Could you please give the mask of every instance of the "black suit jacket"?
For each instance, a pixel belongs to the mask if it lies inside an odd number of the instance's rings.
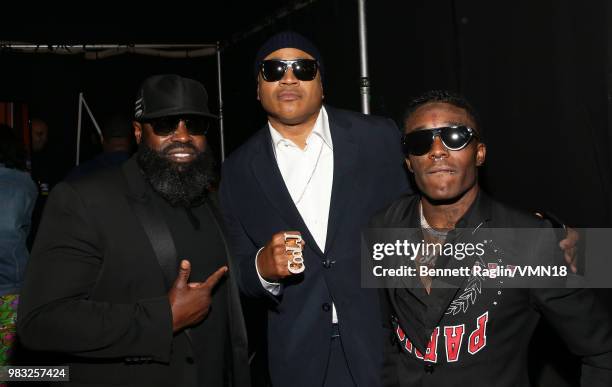
[[[267,310],[269,368],[273,385],[278,386],[310,387],[322,384],[328,359],[332,329],[332,301],[337,309],[340,329],[348,364],[358,386],[373,387],[379,385],[382,359],[381,325],[379,303],[376,293],[370,289],[362,289],[360,283],[360,229],[376,211],[409,189],[400,147],[400,132],[391,120],[326,107],[333,146],[334,168],[329,218],[325,251],[321,251],[312,237],[291,198],[276,162],[267,124],[224,162],[221,189],[221,207],[226,218],[233,253],[238,262],[240,288],[246,296],[266,300]],[[268,242],[273,234],[282,230],[300,230],[306,241],[304,256],[306,267],[304,274],[285,281],[282,294],[277,298],[262,287],[255,268],[255,253]]]
[[[71,386],[81,383],[97,383],[101,385],[130,385],[167,386],[175,384],[169,379],[171,350],[184,352],[183,359],[194,355],[197,363],[198,351],[207,344],[199,339],[198,326],[183,332],[173,340],[171,311],[166,291],[177,274],[177,257],[172,237],[160,211],[153,204],[151,193],[133,157],[122,166],[77,180],[59,184],[50,196],[27,270],[19,307],[18,332],[23,343],[31,349],[64,354],[70,367]],[[247,386],[249,382],[246,336],[233,264],[228,253],[229,271],[229,329],[232,348],[230,365],[233,386]],[[221,221],[213,200],[209,199],[205,204],[221,227]],[[205,278],[193,264],[192,278]],[[205,373],[206,364],[199,369]],[[178,346],[179,341],[188,345]]]
[[[587,289],[545,288],[516,288],[509,284],[522,279],[516,278],[462,278],[456,285],[443,288],[433,288],[428,296],[422,288],[390,288],[385,291],[388,312],[385,317],[394,332],[391,340],[386,340],[385,386],[462,386],[528,386],[527,361],[528,346],[539,319],[544,316],[574,354],[583,358],[582,386],[612,386],[612,316],[595,298],[593,293]],[[507,207],[480,192],[476,201],[457,224],[457,228],[468,230],[472,241],[489,241],[483,256],[487,267],[491,262],[499,265],[516,264],[563,264],[562,253],[557,244],[558,237],[547,222],[530,214]],[[400,198],[372,219],[372,228],[399,228],[420,229],[419,196]],[[471,267],[475,262],[465,257],[464,264]],[[558,285],[563,286],[565,281],[560,278]],[[499,281],[507,281],[506,285],[497,285]],[[490,235],[502,236],[501,240]]]

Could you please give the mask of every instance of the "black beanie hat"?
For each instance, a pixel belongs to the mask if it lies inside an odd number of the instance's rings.
[[[256,79],[259,73],[261,64],[266,56],[277,50],[285,48],[294,48],[305,52],[312,56],[318,62],[320,75],[323,79],[323,64],[321,56],[315,45],[309,40],[303,36],[293,31],[283,31],[272,36],[261,46],[257,53],[254,65],[254,72]]]

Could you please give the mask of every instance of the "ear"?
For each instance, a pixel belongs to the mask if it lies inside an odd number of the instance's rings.
[[[477,147],[476,158],[476,166],[480,166],[484,164],[486,157],[486,145],[483,143],[478,143]]]
[[[260,101],[260,79],[261,75],[258,75],[257,81],[257,85],[256,90],[257,100]]]
[[[407,158],[406,156],[405,160],[407,167],[411,173],[415,173],[414,172],[411,166],[411,162],[408,156]]]
[[[142,139],[142,133],[143,129],[141,123],[137,121],[134,121],[132,122],[133,126],[135,139],[137,144],[140,144]]]

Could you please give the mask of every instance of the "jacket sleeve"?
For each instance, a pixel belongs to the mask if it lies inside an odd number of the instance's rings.
[[[227,230],[230,249],[237,263],[237,282],[242,293],[248,297],[262,299],[269,301],[274,304],[278,304],[281,296],[275,296],[270,292],[264,288],[256,269],[256,265],[255,261],[257,252],[262,246],[257,246],[248,235],[240,221],[239,214],[235,207],[232,186],[232,176],[230,170],[231,168],[226,161],[223,167],[222,174],[222,179],[220,187],[220,204]]]
[[[97,278],[103,266],[104,248],[100,235],[91,220],[91,215],[76,190],[68,183],[60,183],[49,197],[30,261],[27,268],[18,314],[18,333],[25,346],[35,350],[61,352],[83,357],[110,358],[144,357],[163,362],[169,361],[173,333],[170,305],[166,296],[140,300],[134,303],[103,302],[90,299],[90,292],[96,285]]]
[[[23,216],[22,221],[19,225],[23,232],[26,237],[29,235],[31,228],[31,224],[32,214],[35,206],[38,193],[38,189],[34,182],[28,176],[28,180],[26,180],[26,188],[24,193],[21,198],[23,206],[22,212]]]
[[[553,327],[572,353],[581,358],[582,366],[581,386],[612,386],[612,313],[600,300],[591,289],[563,288],[565,282],[564,277],[546,279],[551,286],[544,288],[531,288],[530,293],[530,301],[532,305],[549,323]],[[536,260],[543,264],[564,265],[561,249],[559,249],[557,236],[552,228],[548,228],[548,222],[544,222],[542,232],[538,234],[538,241],[535,249],[531,249],[532,261]]]
[[[535,306],[546,319],[555,329],[559,335],[565,342],[570,351],[582,359],[582,377],[581,386],[612,386],[612,317],[609,312],[590,289],[532,289],[531,293]]]

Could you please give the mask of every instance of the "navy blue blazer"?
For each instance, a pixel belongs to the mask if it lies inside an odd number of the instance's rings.
[[[382,364],[382,331],[380,305],[376,290],[362,288],[360,281],[360,232],[374,213],[410,189],[401,151],[399,129],[390,119],[363,115],[326,106],[333,145],[334,163],[333,182],[325,252],[320,250],[306,226],[291,198],[276,162],[267,125],[255,134],[226,160],[223,166],[221,188],[221,207],[227,223],[230,245],[238,263],[238,284],[244,295],[262,300],[267,308],[267,324],[269,371],[274,386],[310,387],[323,384],[328,359],[332,329],[332,302],[336,305],[340,330],[349,368],[358,386],[377,387],[380,383]],[[304,256],[306,268],[304,274],[285,280],[282,294],[276,297],[262,287],[255,268],[255,253],[269,241],[273,234],[283,230],[300,230],[306,241]]]

